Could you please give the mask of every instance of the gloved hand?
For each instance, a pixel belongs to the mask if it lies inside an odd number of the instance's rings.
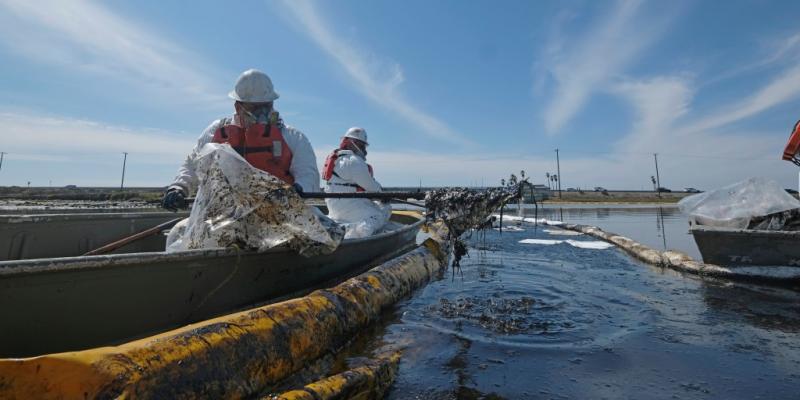
[[[180,189],[176,188],[172,188],[167,191],[164,196],[161,204],[162,208],[175,212],[180,208],[186,208],[186,204],[185,200],[186,194]]]
[[[292,186],[296,192],[300,195],[301,195],[304,193],[303,189],[301,185],[297,183],[294,183]]]

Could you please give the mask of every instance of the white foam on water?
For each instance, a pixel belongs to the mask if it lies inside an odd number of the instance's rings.
[[[528,244],[553,245],[562,243],[565,242],[561,240],[541,239],[524,239],[519,241],[519,243]]]
[[[526,244],[551,245],[566,243],[576,248],[589,249],[602,250],[614,247],[614,245],[610,243],[602,241],[580,241],[568,239],[568,240],[540,239],[524,239],[519,241],[519,243]]]
[[[503,226],[502,230],[504,231],[521,232],[526,230],[524,229],[516,226],[510,225],[512,226]],[[498,227],[496,228],[493,229],[498,231],[501,229]]]
[[[580,232],[579,232],[561,229],[544,229],[543,231],[551,235],[568,236],[579,236],[584,234]]]
[[[530,223],[536,223],[551,226],[555,226],[562,225],[563,221],[549,220],[542,218],[537,219],[530,217],[523,217],[511,215],[503,215],[502,218],[503,221],[514,221]],[[500,214],[496,214],[493,216],[500,218]]]
[[[584,241],[570,240],[566,240],[566,242],[574,247],[586,249],[596,249],[601,250],[610,248],[615,246],[610,243],[603,241]]]

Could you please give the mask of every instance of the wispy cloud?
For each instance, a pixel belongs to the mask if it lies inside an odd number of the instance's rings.
[[[177,166],[195,144],[195,140],[191,139],[171,137],[168,133],[156,130],[134,130],[123,127],[107,125],[93,121],[54,116],[43,116],[37,113],[25,113],[0,111],[0,125],[8,132],[14,132],[13,140],[4,141],[2,150],[22,159],[32,159],[36,157],[52,161],[58,161],[65,157],[74,161],[84,157],[98,156],[130,152],[146,162],[153,164],[169,164]]]
[[[689,82],[683,78],[677,77],[657,77],[652,79],[636,80],[627,80],[618,84],[612,91],[626,99],[637,109],[637,115],[633,122],[630,134],[626,136],[622,142],[622,150],[626,152],[647,152],[662,148],[674,136],[675,128],[675,122],[688,113],[693,94]]]
[[[694,94],[691,81],[680,77],[658,77],[636,81],[627,81],[618,85],[615,92],[627,99],[636,112],[631,131],[617,143],[614,159],[624,160],[624,168],[612,165],[608,166],[614,174],[614,178],[630,182],[642,182],[655,173],[651,153],[659,153],[662,184],[711,188],[753,176],[763,176],[778,180],[790,187],[795,178],[791,164],[780,161],[779,154],[783,144],[782,138],[755,131],[735,131],[714,129],[722,125],[713,125],[691,119],[691,104]]]
[[[356,85],[357,89],[375,103],[395,113],[411,122],[428,134],[451,142],[463,144],[469,141],[441,120],[419,109],[406,100],[396,89],[405,80],[401,66],[395,63],[383,68],[368,55],[338,38],[342,37],[332,30],[327,22],[320,16],[312,2],[304,0],[284,0],[283,5],[290,11],[293,22],[300,23],[302,31],[307,33],[311,39],[343,68]]]
[[[38,61],[75,68],[81,71],[108,76],[131,83],[136,87],[144,87],[183,102],[204,103],[215,106],[224,101],[224,91],[202,66],[207,65],[200,58],[146,27],[138,25],[114,13],[102,4],[82,0],[66,1],[48,0],[32,2],[23,0],[0,0],[0,43],[17,53]]]
[[[708,86],[737,77],[744,74],[755,73],[780,62],[785,63],[796,63],[798,59],[798,48],[800,48],[800,33],[794,33],[779,38],[771,37],[763,42],[761,54],[757,54],[754,61],[736,66],[726,66],[725,71],[715,71],[713,76],[703,81],[701,85]]]
[[[542,60],[537,60],[534,67],[537,72],[549,74],[555,85],[553,96],[545,108],[543,115],[546,131],[550,134],[558,133],[583,107],[592,94],[604,87],[612,79],[623,73],[632,61],[661,34],[668,21],[667,16],[662,16],[660,20],[643,23],[640,11],[642,1],[634,0],[622,0],[617,2],[612,11],[592,28],[577,39],[569,40],[563,36],[562,30],[555,30],[542,56]]]
[[[756,90],[754,94],[721,109],[717,112],[700,119],[686,129],[690,131],[700,131],[718,128],[758,114],[778,104],[800,97],[800,63],[796,63],[761,88]]]

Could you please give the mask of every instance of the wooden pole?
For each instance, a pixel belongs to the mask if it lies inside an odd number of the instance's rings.
[[[123,152],[124,156],[122,171],[122,175],[120,189],[123,189],[124,185],[125,172],[126,166],[127,152]]]
[[[137,240],[157,234],[164,230],[172,228],[176,224],[185,218],[176,218],[148,229],[124,238],[83,254],[83,256],[98,255],[105,254],[110,252]]]

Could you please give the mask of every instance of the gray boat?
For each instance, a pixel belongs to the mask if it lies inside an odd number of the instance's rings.
[[[716,227],[693,224],[690,230],[693,236],[705,263],[729,267],[778,266],[785,266],[800,267],[800,231],[753,230]]]
[[[148,213],[86,213],[55,215],[0,216],[0,330],[0,358],[19,357],[113,345],[289,296],[347,278],[414,247],[423,218],[410,213],[393,212],[391,227],[384,232],[367,238],[345,240],[333,254],[306,258],[284,248],[276,248],[262,253],[224,249],[200,250],[175,253],[164,253],[165,238],[162,234],[138,241],[117,250],[115,255],[79,256],[88,250],[175,218],[173,213],[152,212]]]

